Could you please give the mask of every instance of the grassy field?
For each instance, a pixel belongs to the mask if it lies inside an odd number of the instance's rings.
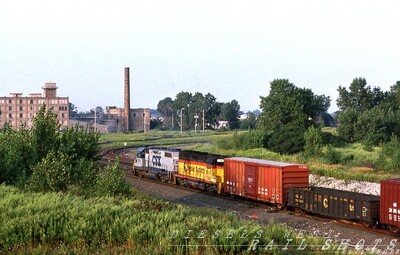
[[[195,132],[185,132],[184,131],[182,135],[179,131],[152,131],[144,133],[120,133],[102,134],[99,141],[103,148],[109,148],[127,146],[148,146],[152,145],[157,146],[185,144],[207,143],[211,142],[218,137],[229,137],[233,134],[230,132],[225,132],[205,131],[204,133],[199,131]]]
[[[57,193],[28,193],[9,186],[0,185],[0,253],[5,254],[257,254],[262,249],[268,248],[263,254],[316,254],[323,245],[323,240],[309,237],[296,238],[297,233],[282,226],[270,223],[266,226],[262,226],[250,221],[244,221],[229,213],[224,213],[208,208],[194,208],[170,203],[151,198],[137,192],[133,197],[102,197],[84,198],[67,194]],[[248,247],[257,242],[258,247],[255,251],[248,251]],[[308,245],[304,250],[297,250],[301,243]],[[291,246],[285,249],[285,244],[292,238]]]

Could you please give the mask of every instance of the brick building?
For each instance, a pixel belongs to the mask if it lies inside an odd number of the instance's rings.
[[[105,115],[104,117],[107,122],[109,132],[120,132],[127,131],[126,127],[126,123],[125,110],[122,108],[118,108],[115,106],[107,106],[105,111]],[[136,109],[130,109],[129,114],[129,131],[135,130],[138,131],[142,130],[145,132],[150,130],[150,108],[138,108]]]
[[[33,118],[44,103],[47,108],[52,110],[57,116],[57,118],[63,129],[69,125],[69,97],[57,97],[57,88],[56,83],[45,83],[43,87],[43,94],[39,93],[32,93],[24,97],[22,93],[12,93],[7,97],[0,97],[0,128],[2,128],[6,122],[11,124],[13,129],[17,129],[21,123],[25,123],[28,128],[32,127]]]

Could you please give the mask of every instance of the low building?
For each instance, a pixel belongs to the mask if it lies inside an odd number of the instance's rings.
[[[115,106],[107,106],[105,111],[105,115],[103,117],[103,121],[105,121],[109,128],[108,129],[109,132],[119,132],[126,131],[126,121],[125,112],[123,108],[118,108]],[[129,114],[129,130],[132,131],[132,130],[139,131],[143,130],[145,132],[150,130],[150,108],[139,108],[137,109],[130,109]]]
[[[27,128],[31,128],[33,123],[33,118],[42,106],[44,103],[48,109],[49,109],[56,114],[59,122],[62,126],[63,129],[69,126],[69,97],[57,97],[57,88],[56,83],[45,83],[43,87],[43,94],[39,93],[32,93],[24,97],[22,93],[12,93],[7,97],[0,97],[0,128],[2,128],[5,123],[10,123],[13,129],[17,129],[22,124],[26,124]]]

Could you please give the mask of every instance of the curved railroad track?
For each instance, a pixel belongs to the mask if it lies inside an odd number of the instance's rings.
[[[346,226],[356,230],[368,231],[369,232],[384,235],[398,238],[399,236],[387,230],[376,228],[370,228],[359,223],[327,217],[319,216],[297,211],[290,211],[285,209],[277,208],[276,206],[256,201],[247,200],[243,198],[227,196],[208,192],[187,187],[178,185],[174,185],[170,183],[161,182],[156,180],[140,178],[140,177],[133,175],[131,170],[135,159],[121,155],[119,154],[126,149],[133,149],[137,147],[119,147],[117,148],[109,149],[102,152],[102,157],[98,162],[105,164],[114,164],[118,159],[120,169],[124,170],[127,178],[136,179],[142,181],[153,183],[160,185],[165,185],[176,188],[213,197],[217,197],[223,199],[236,202],[234,203],[241,203],[251,207],[258,208],[263,208],[270,211],[277,211],[275,212],[283,211],[290,215],[294,215],[304,217],[310,219],[328,222],[332,222]],[[223,210],[223,208],[219,208]]]

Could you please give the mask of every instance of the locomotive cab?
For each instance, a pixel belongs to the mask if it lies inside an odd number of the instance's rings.
[[[137,149],[137,153],[136,158],[134,162],[133,169],[134,174],[136,174],[136,171],[140,169],[144,169],[145,167],[145,157],[146,153],[145,152],[146,148],[144,147],[140,147]]]
[[[134,162],[133,169],[134,174],[143,177],[150,179],[154,179],[159,180],[166,182],[171,182],[172,177],[173,173],[177,171],[178,166],[179,154],[180,149],[174,149],[151,147],[152,148],[145,147],[141,147],[137,149],[137,157]]]

